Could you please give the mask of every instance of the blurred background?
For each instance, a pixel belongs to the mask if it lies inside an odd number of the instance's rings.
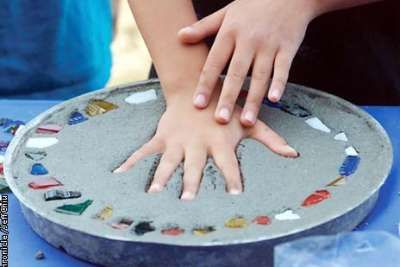
[[[111,47],[112,51],[113,61],[111,76],[107,86],[112,86],[140,80],[147,79],[151,63],[151,59],[144,42],[137,27],[129,7],[127,1],[113,0],[113,9],[115,21],[114,39]]]

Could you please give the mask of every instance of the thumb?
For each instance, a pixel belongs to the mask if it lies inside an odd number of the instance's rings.
[[[250,137],[258,141],[267,147],[273,152],[282,156],[287,157],[295,158],[299,156],[298,152],[293,148],[287,144],[286,140],[284,139],[272,129],[268,126],[259,120],[254,126],[248,130],[249,137]]]
[[[191,44],[197,43],[209,36],[216,34],[221,26],[226,12],[226,7],[202,19],[191,25],[181,29],[178,33],[178,37],[180,41],[184,43]]]

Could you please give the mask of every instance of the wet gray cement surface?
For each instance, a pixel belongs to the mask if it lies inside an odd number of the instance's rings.
[[[178,169],[163,192],[156,194],[145,194],[145,187],[151,177],[151,170],[157,160],[157,155],[142,160],[131,170],[122,174],[113,174],[112,170],[151,137],[156,129],[157,123],[165,107],[158,84],[150,83],[136,87],[119,89],[83,96],[60,105],[30,123],[22,135],[17,137],[8,160],[7,176],[13,190],[23,204],[44,219],[84,233],[112,239],[186,245],[229,244],[269,239],[297,233],[330,221],[349,212],[373,196],[385,180],[390,168],[392,157],[390,143],[379,125],[366,114],[348,103],[291,84],[285,95],[286,101],[304,106],[320,119],[333,131],[329,134],[313,129],[304,122],[306,118],[299,118],[276,109],[263,106],[260,117],[287,140],[302,155],[296,159],[283,158],[271,152],[258,142],[248,139],[242,140],[237,150],[245,185],[245,192],[237,197],[226,193],[223,178],[210,159],[206,167],[198,196],[193,202],[180,202],[182,168]],[[40,162],[49,170],[49,175],[58,178],[65,186],[56,189],[82,191],[82,197],[77,199],[44,202],[43,197],[44,190],[32,190],[26,185],[37,178],[29,174],[33,162],[24,156],[25,151],[36,151],[25,147],[26,139],[35,135],[35,128],[42,123],[55,123],[66,126],[57,136],[59,142],[54,146],[44,149],[49,155]],[[83,114],[88,100],[95,97],[104,99],[118,105],[119,108],[76,125],[67,125],[69,114],[77,107]],[[324,187],[338,176],[338,170],[346,155],[344,151],[350,144],[359,151],[361,159],[358,171],[347,179],[347,184],[339,187]],[[93,204],[80,216],[67,215],[54,212],[54,208],[63,204],[80,203],[87,199],[94,200]],[[135,105],[125,103],[124,99],[136,90],[157,89],[158,100]],[[312,207],[305,208],[300,205],[306,197],[316,190],[325,188],[331,192],[331,198]],[[138,237],[130,229],[141,220],[152,221],[157,230]],[[243,216],[249,224],[245,229],[231,229],[224,227],[225,220],[235,216]],[[134,224],[127,230],[117,230],[110,227],[109,223],[122,216],[132,217]],[[185,234],[175,237],[161,235],[160,228],[176,224],[185,229]],[[289,207],[302,218],[292,221],[277,221],[274,216]],[[114,210],[112,218],[106,221],[93,220],[92,216],[107,205],[111,205]],[[193,235],[191,231],[195,226],[215,226],[216,231],[201,237]],[[258,215],[267,215],[273,220],[269,226],[251,224],[251,220]],[[334,136],[341,131],[346,132],[349,142],[335,141]]]

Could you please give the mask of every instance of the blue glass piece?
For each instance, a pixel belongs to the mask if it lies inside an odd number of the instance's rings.
[[[34,175],[44,175],[48,174],[48,170],[40,163],[36,163],[32,165],[31,174]]]
[[[69,125],[73,125],[83,122],[87,120],[87,118],[79,112],[77,111],[75,111],[71,113],[68,123]]]
[[[276,102],[276,103],[269,101],[266,97],[264,98],[263,99],[263,104],[267,105],[269,107],[273,108],[282,109],[284,105],[280,102]]]
[[[282,105],[281,110],[294,116],[298,117],[303,118],[311,116],[311,112],[298,104],[295,103],[291,105],[286,104]]]
[[[307,109],[296,103],[290,104],[287,103],[283,101],[277,102],[275,103],[270,101],[265,97],[263,100],[263,104],[267,105],[269,107],[279,109],[291,115],[298,117],[303,118],[311,116],[312,113]]]
[[[5,153],[9,145],[9,142],[1,141],[0,142],[0,151],[1,153]]]
[[[343,176],[349,176],[355,173],[357,169],[360,162],[360,157],[358,156],[347,156],[341,166],[339,170],[340,175]]]

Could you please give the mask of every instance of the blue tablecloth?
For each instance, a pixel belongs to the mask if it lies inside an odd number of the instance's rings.
[[[360,230],[384,230],[397,235],[398,233],[398,223],[400,220],[400,154],[400,107],[364,107],[364,109],[377,119],[381,123],[388,133],[391,139],[394,149],[394,163],[392,171],[386,183],[381,190],[380,198],[374,210],[362,224],[357,228]],[[9,266],[27,266],[31,267],[38,266],[42,267],[82,266],[93,266],[90,264],[76,259],[53,247],[36,235],[24,219],[16,199],[13,194],[9,194]],[[0,117],[7,117],[13,119],[17,119],[28,121],[41,112],[47,109],[57,103],[52,101],[10,101],[0,100]],[[35,260],[34,256],[37,250],[41,250],[46,254],[46,259],[41,261]]]

